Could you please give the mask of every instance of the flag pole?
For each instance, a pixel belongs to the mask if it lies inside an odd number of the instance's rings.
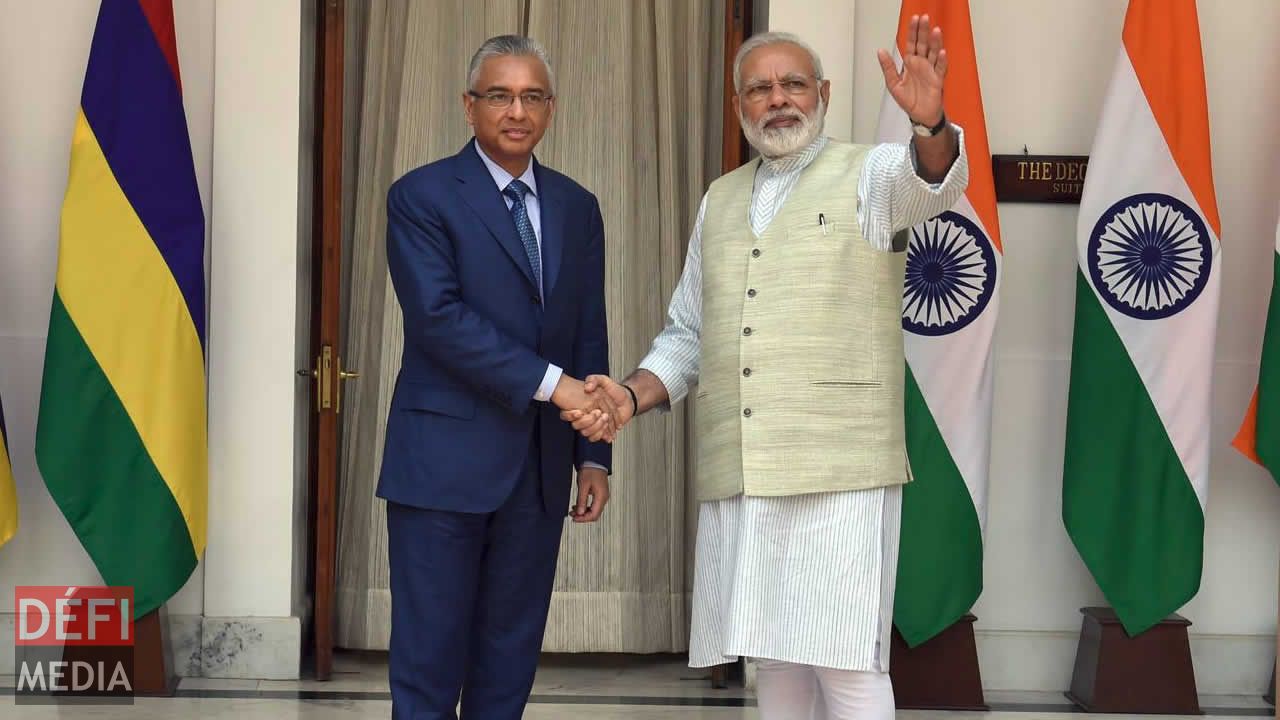
[[[1280,592],[1276,592],[1276,664],[1271,666],[1271,694],[1266,699],[1271,702],[1272,709],[1275,713],[1276,720],[1280,720],[1280,706],[1276,702],[1276,688],[1280,686]],[[1279,587],[1276,591],[1280,591]]]

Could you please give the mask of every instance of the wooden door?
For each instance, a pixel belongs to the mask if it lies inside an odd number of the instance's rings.
[[[344,30],[345,0],[312,0],[318,3],[316,50],[316,131],[313,211],[314,235],[312,251],[311,348],[312,367],[298,372],[311,378],[311,417],[309,446],[310,554],[309,583],[313,602],[310,641],[316,679],[328,680],[332,672],[336,556],[337,482],[339,471],[339,415],[342,409],[343,384],[359,375],[345,367],[340,345],[342,242],[342,177]]]

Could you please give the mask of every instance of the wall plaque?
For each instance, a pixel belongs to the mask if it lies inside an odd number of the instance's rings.
[[[997,202],[1050,203],[1079,203],[1089,156],[1015,154],[1011,155],[992,155],[992,164]]]

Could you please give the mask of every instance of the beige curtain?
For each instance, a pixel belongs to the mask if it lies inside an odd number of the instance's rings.
[[[459,104],[468,60],[478,45],[493,34],[524,32],[546,44],[557,76],[557,115],[538,152],[540,160],[576,179],[599,197],[606,227],[607,289],[613,375],[631,371],[663,325],[666,304],[681,272],[687,240],[702,192],[719,171],[723,0],[382,0],[347,4],[363,17],[348,20],[348,28],[363,28],[363,39],[348,43],[348,96],[353,109],[348,115],[350,214],[346,347],[349,365],[363,370],[360,381],[346,385],[339,503],[337,640],[345,648],[386,649],[389,636],[390,606],[384,507],[372,494],[381,460],[381,442],[401,348],[400,312],[387,273],[383,242],[385,193],[391,181],[413,167],[455,153],[470,136]],[[686,408],[673,413],[640,417],[615,446],[611,502],[604,520],[593,526],[566,525],[544,649],[565,652],[680,652],[686,650],[694,515],[688,495]]]

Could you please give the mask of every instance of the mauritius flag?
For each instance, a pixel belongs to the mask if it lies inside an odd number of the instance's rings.
[[[18,512],[16,488],[9,458],[7,443],[7,437],[2,403],[0,406],[0,547],[15,536],[18,526]]]
[[[171,0],[103,0],[99,9],[71,143],[69,178],[62,209],[55,290],[52,301],[36,438],[36,461],[47,487],[107,584],[134,587],[137,617],[156,609],[180,589],[196,566],[206,542],[207,462],[205,335],[204,216],[198,192],[182,98]]]

